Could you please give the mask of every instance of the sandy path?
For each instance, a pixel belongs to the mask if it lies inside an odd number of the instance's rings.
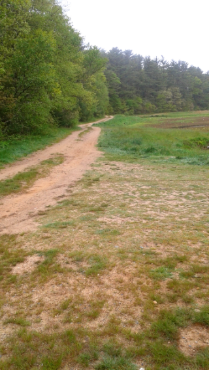
[[[65,196],[69,186],[81,178],[84,173],[101,153],[97,150],[96,145],[100,132],[100,128],[96,127],[92,127],[92,129],[81,137],[80,140],[78,136],[80,132],[75,132],[60,142],[53,145],[43,150],[38,151],[20,161],[15,162],[13,165],[7,167],[0,172],[0,180],[13,176],[19,172],[23,171],[27,168],[38,164],[42,161],[48,159],[52,154],[59,153],[63,155],[65,159],[63,163],[53,168],[48,176],[37,180],[32,187],[25,192],[18,194],[14,194],[4,197],[0,201],[0,234],[9,233],[18,233],[35,230],[38,225],[34,220],[34,216],[40,211],[44,210],[46,206],[55,205],[60,197]],[[82,125],[83,130],[93,125],[92,123]],[[107,118],[97,122],[105,121],[111,118]]]

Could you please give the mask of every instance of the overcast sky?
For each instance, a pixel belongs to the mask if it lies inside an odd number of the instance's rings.
[[[123,50],[130,49],[136,54],[154,57],[163,55],[168,61],[173,59],[177,61],[182,60],[187,62],[191,65],[199,67],[206,73],[209,69],[209,34],[208,30],[209,8],[209,0],[138,0],[61,0],[63,7],[67,12],[75,29],[85,38],[85,42],[99,47],[108,51],[113,47],[117,47]]]

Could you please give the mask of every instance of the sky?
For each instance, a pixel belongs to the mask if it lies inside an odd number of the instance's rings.
[[[209,2],[208,0],[121,0],[60,0],[63,8],[70,18],[74,28],[80,32],[81,36],[85,38],[85,43],[89,43],[107,51],[117,46],[120,50],[132,50],[134,54],[139,54],[143,56],[160,57],[162,54],[166,60],[185,61],[194,66],[199,67],[205,72],[209,71],[209,34],[208,30]]]

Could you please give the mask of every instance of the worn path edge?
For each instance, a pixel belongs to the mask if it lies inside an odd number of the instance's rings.
[[[107,117],[99,121],[82,125],[83,135],[79,137],[80,131],[76,131],[63,140],[43,150],[36,152],[22,160],[20,160],[0,171],[0,180],[13,176],[19,172],[22,172],[28,168],[37,165],[42,161],[57,153],[64,155],[64,162],[53,168],[48,176],[37,180],[30,189],[24,192],[3,197],[0,201],[0,234],[13,234],[32,231],[36,230],[39,225],[35,220],[35,216],[41,211],[45,210],[47,206],[54,206],[62,198],[66,197],[70,186],[82,178],[83,174],[89,169],[91,165],[102,153],[96,147],[101,128],[92,126],[93,124],[110,120],[112,117]],[[92,129],[85,132],[90,126]]]

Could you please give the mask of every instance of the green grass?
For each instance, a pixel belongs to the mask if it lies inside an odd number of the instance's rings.
[[[88,259],[88,262],[90,266],[87,268],[85,272],[86,276],[91,276],[96,275],[102,271],[102,270],[106,268],[107,264],[106,258],[102,257],[104,256],[94,255],[90,255]]]
[[[12,193],[16,193],[20,191],[27,186],[29,186],[32,182],[33,180],[37,178],[38,172],[38,170],[36,169],[31,169],[31,170],[23,172],[24,173],[19,173],[12,178],[13,179],[8,179],[1,181],[0,182],[0,195],[4,196]]]
[[[34,271],[34,275],[38,273],[38,275],[47,276],[47,278],[50,273],[50,270],[51,268],[54,273],[54,270],[57,271],[57,266],[59,271],[59,266],[56,264],[55,259],[55,258],[59,252],[59,250],[55,249],[50,249],[43,252],[36,252],[38,255],[43,256],[45,257],[44,261],[38,265],[37,270]]]
[[[18,370],[22,369],[23,370],[35,369],[40,368],[46,370],[58,370],[63,362],[67,358],[76,358],[83,346],[79,342],[78,336],[72,331],[68,330],[59,335],[55,335],[39,334],[35,332],[27,332],[24,328],[18,332],[17,337],[12,339],[10,342],[13,354],[10,359],[3,361],[0,360],[0,365],[2,370],[7,369]]]
[[[69,255],[75,263],[86,262],[87,264],[86,268],[82,267],[80,268],[80,272],[84,273],[87,277],[91,276],[95,276],[97,275],[108,266],[108,262],[106,257],[101,255],[81,252],[73,252],[69,254]]]
[[[153,279],[159,280],[163,280],[169,278],[173,277],[172,276],[172,269],[169,268],[164,266],[162,266],[158,268],[153,270],[150,270],[150,274]]]
[[[13,370],[20,369],[35,369],[39,367],[50,370],[63,368],[66,365],[73,367],[80,363],[81,369],[90,368],[97,370],[136,370],[142,367],[151,370],[172,370],[176,369],[183,370],[199,370],[208,369],[209,363],[209,352],[208,348],[201,348],[191,357],[187,357],[179,351],[178,346],[179,330],[186,327],[199,324],[208,326],[208,318],[205,320],[205,315],[208,317],[208,306],[201,307],[198,314],[193,309],[177,309],[172,311],[164,310],[160,311],[156,320],[152,320],[150,328],[134,334],[122,329],[121,334],[126,341],[131,339],[131,344],[125,348],[115,340],[107,341],[104,342],[100,334],[97,330],[92,334],[83,329],[75,330],[67,330],[60,333],[48,334],[37,333],[26,328],[28,324],[8,319],[8,323],[26,326],[9,339],[1,346],[1,353],[4,355],[8,349],[11,351],[11,357],[4,360],[0,360],[1,369],[9,369]],[[136,364],[137,357],[140,365]],[[84,340],[88,336],[88,342]]]
[[[4,321],[4,324],[13,324],[18,325],[23,327],[28,326],[30,326],[30,322],[26,321],[24,318],[18,317],[13,317],[15,318],[10,318]]]
[[[120,356],[119,357],[115,357],[105,356],[102,360],[95,368],[97,370],[136,370],[138,369],[137,366],[130,362],[130,360]]]
[[[136,162],[141,158],[149,158],[153,160],[170,163],[181,163],[199,165],[208,165],[209,161],[207,145],[209,145],[209,127],[203,131],[201,127],[193,129],[193,128],[184,129],[176,128],[165,129],[160,126],[165,120],[165,128],[166,122],[170,119],[177,118],[181,115],[178,113],[172,113],[163,118],[148,116],[117,116],[112,120],[98,125],[103,129],[99,142],[99,146],[107,155],[107,159]],[[195,113],[181,113],[182,119],[186,122],[190,122]],[[208,116],[208,112],[203,112],[201,116]]]
[[[30,187],[38,178],[43,177],[47,175],[51,167],[54,166],[58,165],[62,163],[64,159],[62,155],[58,155],[53,158],[47,159],[49,160],[42,161],[40,165],[32,168],[30,170],[18,173],[18,174],[11,178],[4,180],[0,181],[0,196],[4,196],[8,195],[12,193],[17,193]]]
[[[44,134],[40,135],[30,135],[21,137],[13,138],[7,141],[0,142],[0,168],[7,164],[11,163],[18,159],[22,158],[35,151],[42,149],[48,145],[50,145],[63,139],[74,131],[73,129],[61,128],[52,128]]]
[[[78,137],[81,138],[86,134],[90,132],[91,130],[92,132],[92,127],[89,127],[79,133]]]
[[[74,222],[72,221],[64,221],[62,222],[55,222],[44,225],[43,224],[43,228],[49,229],[53,228],[51,229],[59,229],[68,228],[66,227],[74,225]]]

